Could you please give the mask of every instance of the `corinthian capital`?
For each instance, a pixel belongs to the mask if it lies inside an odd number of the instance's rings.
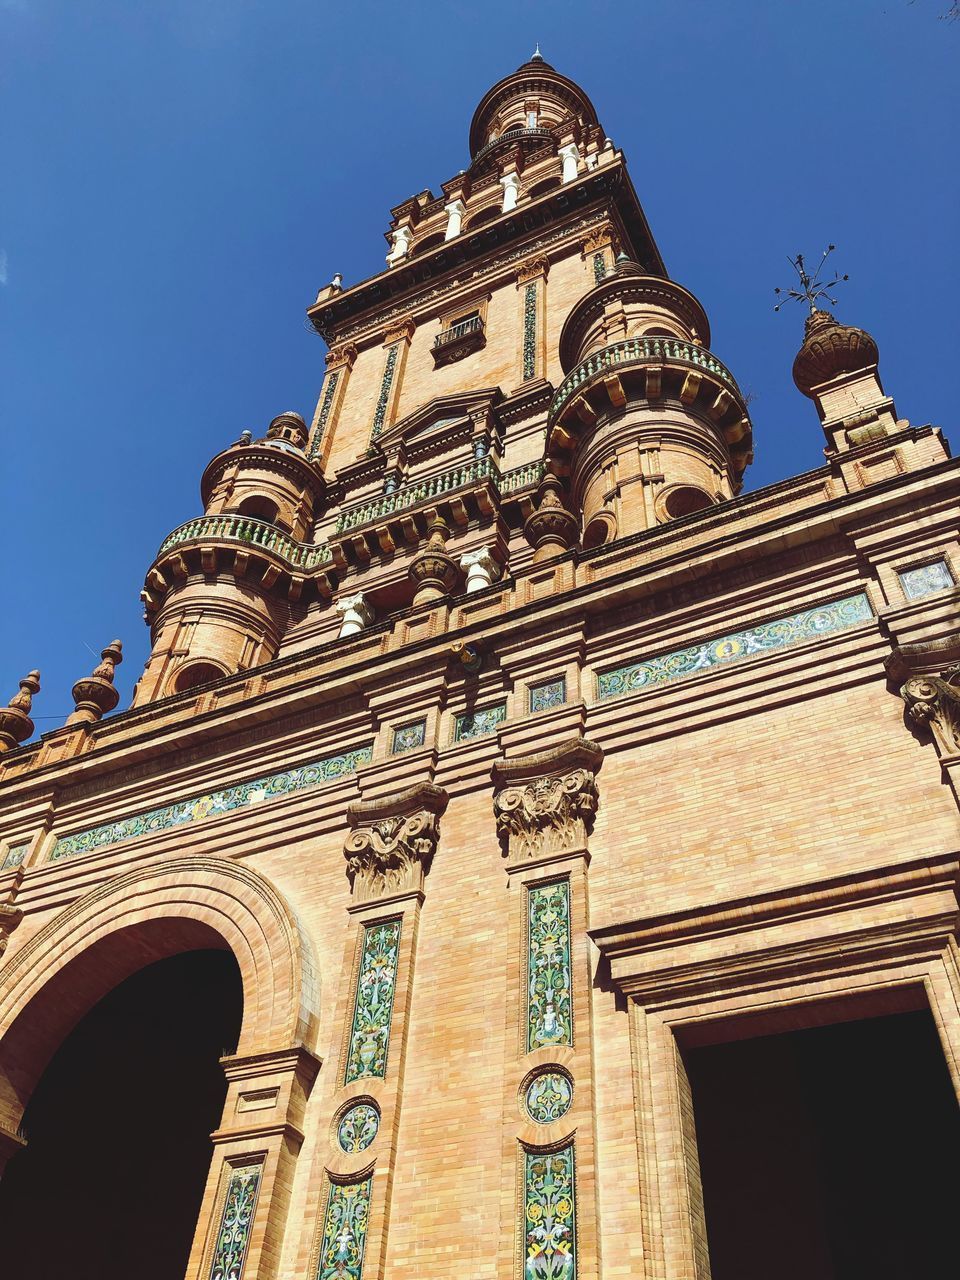
[[[345,842],[344,853],[354,901],[358,903],[422,892],[425,876],[429,870],[439,837],[439,820],[448,802],[447,792],[441,788],[425,783],[407,789],[394,796],[376,800],[356,802],[348,807],[347,816],[353,830]]]
[[[596,778],[603,756],[601,748],[585,739],[577,738],[552,749],[529,756],[495,761],[493,768],[495,786],[494,812],[505,855],[514,863],[545,860],[559,854],[587,852],[587,840],[598,801]]]

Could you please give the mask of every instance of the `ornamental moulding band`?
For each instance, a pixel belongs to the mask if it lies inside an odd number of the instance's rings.
[[[514,864],[527,864],[557,856],[587,851],[587,841],[598,802],[596,775],[603,761],[603,751],[598,745],[584,738],[575,738],[555,748],[524,757],[498,759],[493,763],[492,774],[495,786],[494,813],[505,856]]]
[[[439,819],[447,807],[448,794],[444,789],[428,783],[420,783],[392,796],[374,800],[353,802],[347,807],[347,818],[354,830],[343,845],[348,875],[355,904],[422,893],[425,877],[430,868],[439,837]]]

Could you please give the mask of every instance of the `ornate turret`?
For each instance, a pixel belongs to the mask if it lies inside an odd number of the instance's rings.
[[[745,402],[731,373],[707,348],[711,329],[699,300],[672,280],[646,274],[638,264],[621,253],[613,270],[573,307],[561,331],[559,355],[567,376],[558,388],[549,410],[547,454],[552,469],[570,476],[572,508],[580,513],[584,547],[590,547],[699,510],[737,494],[752,453],[752,432]]]
[[[187,522],[166,538],[148,575],[142,596],[153,636],[153,650],[135,695],[135,703],[186,690],[271,659],[275,655],[292,602],[331,593],[328,549],[311,542],[315,516],[324,494],[323,476],[305,451],[309,434],[301,415],[286,411],[272,420],[264,437],[254,440],[248,431],[209,463],[200,482],[205,516]]]

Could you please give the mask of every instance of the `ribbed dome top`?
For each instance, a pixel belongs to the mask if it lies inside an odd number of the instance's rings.
[[[806,320],[804,341],[793,363],[793,378],[799,390],[810,398],[814,398],[812,389],[842,374],[856,372],[877,364],[879,356],[877,344],[870,334],[856,327],[842,325],[828,312],[820,309],[812,311]]]

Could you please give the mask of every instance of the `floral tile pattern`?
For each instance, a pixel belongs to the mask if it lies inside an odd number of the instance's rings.
[[[529,709],[531,713],[536,713],[563,705],[566,701],[566,685],[565,678],[561,677],[550,681],[531,686],[529,690]]]
[[[363,1151],[373,1142],[379,1130],[380,1116],[377,1108],[369,1103],[359,1103],[350,1107],[343,1115],[338,1126],[337,1133],[338,1144],[344,1152],[351,1153]]]
[[[454,742],[457,743],[491,735],[506,718],[506,702],[479,710],[458,715],[455,721]]]
[[[354,749],[315,762],[146,812],[133,817],[79,832],[57,840],[49,857],[53,860],[88,853],[135,838],[213,817],[276,797],[324,784],[353,773],[372,758],[372,744]]]
[[[598,679],[598,697],[604,699],[682,679],[718,666],[749,658],[853,627],[870,619],[873,615],[866,593],[861,593],[712,640],[599,674]]]
[[[550,1123],[563,1117],[569,1109],[573,1096],[573,1086],[569,1078],[561,1071],[546,1071],[535,1077],[529,1084],[525,1092],[525,1106],[532,1120],[542,1124]]]
[[[595,284],[601,283],[606,275],[606,266],[603,252],[596,252],[593,257],[593,268]]]
[[[311,459],[316,457],[319,453],[323,435],[331,410],[340,376],[340,369],[332,371],[329,377],[320,412],[311,443],[309,453]]]
[[[424,719],[406,725],[395,728],[393,733],[392,754],[401,754],[424,745],[426,723]]]
[[[941,559],[932,563],[908,570],[902,571],[898,574],[905,597],[909,600],[919,599],[932,594],[951,589],[956,585],[945,560]]]
[[[573,1044],[569,880],[563,880],[528,890],[527,1031],[527,1052],[546,1046]]]
[[[256,1203],[261,1174],[261,1164],[233,1168],[231,1172],[213,1260],[210,1273],[210,1280],[241,1280],[249,1240],[251,1224]]]
[[[572,1143],[557,1151],[548,1153],[524,1152],[525,1263],[523,1272],[524,1280],[577,1280],[574,1147]]]
[[[361,956],[344,1084],[363,1078],[385,1076],[396,981],[401,927],[400,919],[364,926]]]
[[[9,847],[0,869],[4,870],[16,867],[22,865],[27,853],[29,846],[29,842],[26,842]]]
[[[524,298],[523,327],[523,381],[534,378],[536,370],[536,328],[537,286],[534,281],[525,285]]]
[[[369,1219],[372,1177],[368,1177],[365,1181],[353,1184],[330,1183],[324,1220],[317,1280],[361,1280],[364,1252]]]
[[[371,440],[375,440],[383,430],[390,390],[393,381],[399,350],[398,344],[395,343],[388,349],[380,391],[375,411],[371,434]]]

